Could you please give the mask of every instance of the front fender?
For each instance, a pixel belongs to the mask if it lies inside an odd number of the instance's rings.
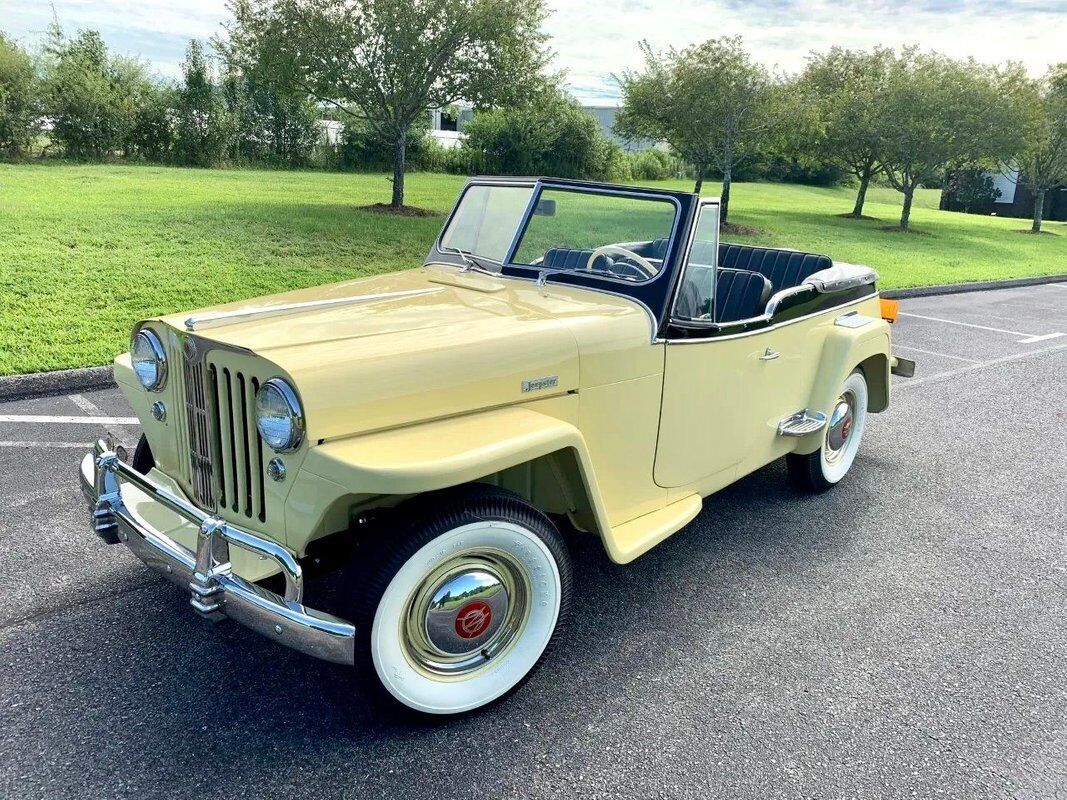
[[[409,496],[451,487],[506,473],[508,469],[560,453],[573,460],[574,473],[563,464],[552,469],[571,507],[585,506],[598,533],[610,530],[585,441],[578,429],[568,421],[525,407],[509,407],[324,443],[310,450],[301,471],[360,495]]]

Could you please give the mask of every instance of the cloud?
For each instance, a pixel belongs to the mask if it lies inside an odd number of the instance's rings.
[[[1020,60],[1035,74],[1043,72],[1050,63],[1065,59],[1063,43],[1067,38],[1067,5],[1060,0],[1003,0],[998,4],[968,0],[852,0],[848,2],[793,0],[548,0],[553,12],[547,24],[559,67],[567,69],[569,89],[583,100],[610,103],[619,98],[612,74],[642,66],[637,41],[647,39],[654,48],[683,47],[719,35],[741,35],[756,58],[787,72],[802,69],[807,54],[837,44],[854,48],[915,44],[960,58],[971,56],[986,61]],[[54,0],[57,16],[66,30],[96,28],[116,52],[143,57],[164,75],[177,75],[187,39],[214,37],[227,17],[224,0]],[[53,12],[45,0],[3,0],[6,9],[0,25],[17,37],[32,43],[46,28]]]

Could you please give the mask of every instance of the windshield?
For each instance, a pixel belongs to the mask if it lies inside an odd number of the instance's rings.
[[[506,186],[472,185],[465,191],[441,240],[442,248],[461,252],[500,263],[504,261],[534,191],[533,186]]]
[[[659,273],[674,228],[677,211],[674,203],[669,199],[549,188],[542,191],[536,209],[524,231],[512,259],[515,264],[543,267],[555,271],[589,272],[627,281],[642,282],[652,279]]]
[[[543,188],[511,258],[512,264],[557,272],[590,274],[638,283],[650,280],[660,273],[676,221],[677,205],[669,198],[553,188]],[[472,185],[465,191],[441,239],[441,248],[461,253],[471,267],[499,269],[507,258],[535,191],[533,186],[497,185]]]

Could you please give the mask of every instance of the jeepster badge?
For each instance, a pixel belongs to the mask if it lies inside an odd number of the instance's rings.
[[[530,380],[524,380],[522,383],[522,392],[525,393],[547,389],[554,388],[559,385],[559,376],[549,376]]]

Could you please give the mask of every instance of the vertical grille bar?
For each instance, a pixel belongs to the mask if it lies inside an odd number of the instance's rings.
[[[215,508],[212,441],[209,431],[208,409],[206,399],[206,390],[203,361],[195,362],[185,359],[183,363],[185,384],[186,408],[189,448],[189,459],[194,499],[201,505],[208,508]]]
[[[247,410],[246,427],[249,432],[249,473],[251,477],[250,498],[250,508],[251,514],[262,520],[264,519],[264,497],[262,451],[261,441],[258,432],[255,409],[255,399],[259,389],[259,381],[252,377],[248,382],[247,387],[248,395],[246,403]]]

